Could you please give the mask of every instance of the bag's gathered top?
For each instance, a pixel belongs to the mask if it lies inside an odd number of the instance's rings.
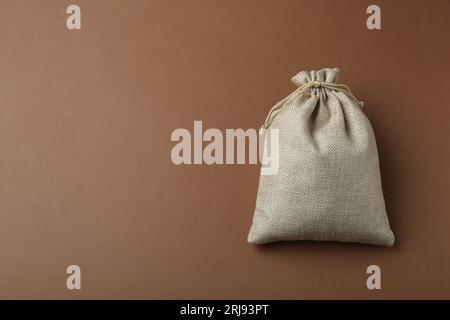
[[[296,84],[300,86],[289,95],[274,105],[270,110],[262,127],[264,129],[268,129],[274,119],[281,110],[283,106],[291,102],[298,97],[310,91],[310,89],[317,89],[324,88],[336,91],[344,92],[350,97],[355,100],[358,105],[362,108],[364,104],[363,102],[358,100],[353,94],[349,87],[346,85],[333,82],[316,81],[311,81],[304,83],[300,83],[296,80],[296,76],[290,80]],[[337,72],[339,71],[336,67],[334,70]]]

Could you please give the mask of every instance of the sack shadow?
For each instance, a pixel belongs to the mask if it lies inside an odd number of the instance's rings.
[[[337,252],[342,251],[349,252],[349,250],[353,252],[367,252],[368,250],[373,253],[383,251],[397,251],[399,244],[396,239],[396,241],[392,247],[373,245],[369,244],[348,242],[302,240],[300,241],[281,241],[260,245],[254,245],[254,249],[261,253],[267,253],[276,251],[279,252],[297,250],[303,251],[304,253],[308,252],[312,253],[317,252],[325,253],[323,250]]]

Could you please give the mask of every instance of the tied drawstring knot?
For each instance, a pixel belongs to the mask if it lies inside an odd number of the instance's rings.
[[[363,106],[363,102],[358,100],[353,94],[348,86],[331,82],[312,81],[303,84],[285,98],[281,100],[271,108],[261,129],[268,129],[276,116],[280,112],[282,107],[296,98],[307,92],[308,89],[313,88],[317,89],[324,88],[345,93],[351,98],[356,101],[358,105],[362,108]]]

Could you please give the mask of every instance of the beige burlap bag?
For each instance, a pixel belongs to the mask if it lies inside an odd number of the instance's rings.
[[[326,69],[318,71],[300,72],[291,79],[299,88],[272,108],[263,127],[269,129],[279,129],[279,171],[273,175],[261,175],[259,185],[253,222],[248,237],[248,243],[263,244],[276,241],[305,240],[355,242],[392,247],[394,239],[386,213],[380,178],[378,154],[373,130],[369,121],[362,110],[362,103],[357,100],[346,85],[337,84],[339,69]]]

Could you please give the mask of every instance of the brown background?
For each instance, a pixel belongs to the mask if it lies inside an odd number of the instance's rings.
[[[382,31],[371,31],[366,28],[366,9],[373,1],[230,1],[220,0],[170,1],[4,1],[0,2],[0,248],[0,298],[264,298],[287,299],[324,298],[450,298],[449,104],[450,100],[450,1],[375,1],[382,9]],[[253,212],[259,173],[258,165],[174,166],[170,160],[172,130],[183,127],[192,130],[193,120],[203,120],[204,128],[258,128],[270,107],[295,88],[288,79],[299,71],[339,66],[342,79],[365,104],[377,136],[387,210],[397,241],[392,249],[353,244],[298,242],[256,247],[245,243]],[[82,31],[68,31],[65,26],[67,5],[75,3],[82,6]],[[82,291],[68,291],[65,287],[67,265],[76,264],[82,268]],[[366,287],[366,267],[374,263],[382,267],[382,291],[369,291]]]

